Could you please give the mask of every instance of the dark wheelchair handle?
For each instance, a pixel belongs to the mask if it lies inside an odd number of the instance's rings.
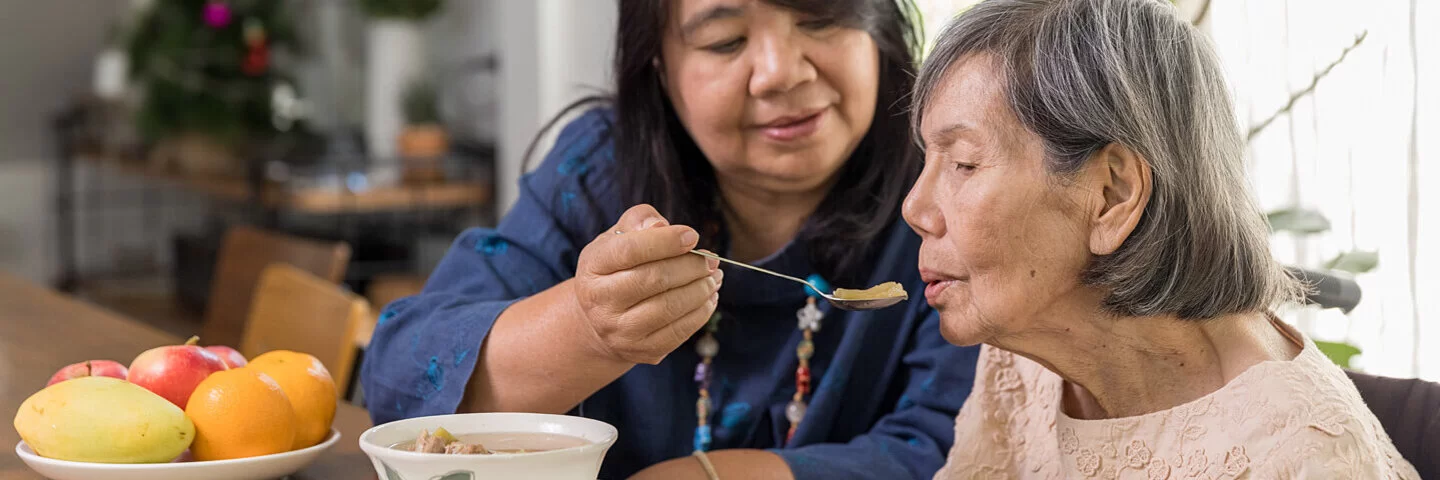
[[[1306,304],[1314,304],[1326,308],[1337,308],[1347,314],[1356,307],[1362,298],[1362,293],[1358,284],[1352,279],[1321,271],[1288,266],[1284,268],[1294,277],[1307,285],[1310,290],[1307,294],[1305,300]]]

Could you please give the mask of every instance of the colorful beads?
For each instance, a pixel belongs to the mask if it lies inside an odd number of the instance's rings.
[[[699,355],[703,357],[713,357],[718,354],[719,344],[712,334],[707,334],[699,340],[696,345],[696,350]]]
[[[706,333],[696,342],[696,351],[701,357],[701,361],[697,363],[694,378],[699,386],[699,395],[695,404],[697,420],[697,426],[694,439],[694,448],[698,451],[707,451],[711,444],[711,427],[709,423],[709,417],[713,407],[713,402],[709,392],[710,380],[712,374],[711,367],[713,359],[718,353],[719,345],[713,333],[718,330],[720,314],[717,310],[710,318],[706,326]]]
[[[823,314],[816,305],[817,301],[815,295],[807,299],[806,305],[797,312],[797,326],[803,335],[796,347],[796,353],[798,364],[796,371],[796,390],[791,401],[786,407],[786,418],[790,423],[786,439],[787,444],[792,440],[806,411],[805,395],[810,391],[811,383],[811,374],[808,361],[812,358],[815,349],[813,341],[813,334],[819,331]],[[817,285],[828,288],[828,284],[822,284],[823,280],[813,274],[809,280]]]
[[[794,400],[787,405],[786,410],[786,417],[792,425],[798,425],[803,419],[807,410],[807,406],[805,402],[797,400]]]
[[[808,339],[802,339],[797,346],[796,351],[798,358],[802,360],[808,360],[813,357],[814,349],[814,345],[812,341]]]
[[[823,318],[823,314],[815,304],[814,298],[807,299],[807,304],[797,312],[797,328],[802,331],[819,332],[821,321]]]
[[[818,274],[812,274],[805,279],[810,284],[821,290],[826,294],[830,293],[832,289],[826,280]],[[806,294],[813,298],[821,297],[821,294],[809,286],[805,287]]]
[[[697,400],[695,405],[696,405],[697,416],[704,418],[708,418],[710,410],[711,402],[708,395],[701,395]]]
[[[694,440],[694,450],[699,451],[709,451],[712,442],[711,429],[710,425],[701,425],[696,428]]]
[[[698,383],[703,383],[707,378],[709,367],[708,362],[703,362],[697,363],[695,372],[694,377],[694,381]]]
[[[806,278],[814,287],[806,286],[807,302],[797,313],[797,328],[803,335],[796,347],[797,366],[796,373],[796,390],[791,402],[786,405],[785,414],[789,424],[785,443],[790,443],[807,411],[806,395],[810,392],[812,378],[809,363],[815,352],[813,335],[819,331],[824,314],[817,306],[817,299],[832,290],[828,282],[816,273]],[[712,428],[709,421],[714,407],[714,401],[709,392],[710,380],[713,374],[712,362],[719,350],[719,344],[714,334],[718,331],[721,315],[717,310],[708,320],[704,328],[705,334],[696,341],[695,348],[702,360],[697,364],[693,378],[698,385],[699,395],[695,403],[697,422],[693,444],[695,451],[708,451],[712,444]]]

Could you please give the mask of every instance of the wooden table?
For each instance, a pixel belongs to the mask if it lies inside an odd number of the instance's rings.
[[[0,430],[0,480],[41,479],[14,454],[14,447],[20,440],[12,425],[13,416],[23,401],[41,388],[55,371],[68,364],[91,359],[109,359],[128,364],[133,357],[152,347],[183,343],[181,339],[156,329],[0,271],[0,416],[3,421]],[[350,404],[341,403],[334,426],[342,433],[342,439],[315,463],[291,478],[298,479],[375,479],[376,475],[366,455],[358,448],[357,437],[372,425],[365,410]]]

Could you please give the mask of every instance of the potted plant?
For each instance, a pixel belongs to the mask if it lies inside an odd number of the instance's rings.
[[[402,98],[407,87],[425,72],[425,51],[421,23],[441,8],[441,0],[358,0],[359,7],[369,19],[367,29],[366,112],[365,119],[367,143],[371,156],[381,161],[393,160],[398,152],[396,139],[403,125]]]
[[[447,152],[449,146],[448,135],[440,121],[437,93],[434,84],[425,80],[417,80],[407,89],[403,101],[405,123],[398,137],[398,151],[405,164],[405,179],[412,182],[438,180],[441,176],[439,161]]]

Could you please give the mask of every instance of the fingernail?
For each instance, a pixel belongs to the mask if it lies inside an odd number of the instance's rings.
[[[716,278],[712,275],[706,279],[708,285],[712,291],[718,289],[718,283]]]
[[[710,274],[710,277],[714,284],[713,287],[718,290],[719,286],[723,284],[723,280],[724,274],[723,270],[719,270],[717,269]]]
[[[708,257],[704,257],[707,263],[708,270],[712,272],[716,271],[719,267],[720,261],[716,259]],[[707,253],[714,254],[711,251],[702,249],[701,251]]]
[[[716,307],[718,303],[719,294],[718,291],[712,295],[709,300],[710,305],[712,309]]]
[[[682,245],[688,247],[696,243],[699,237],[698,233],[693,230],[687,230],[683,234],[682,232],[681,241]]]
[[[641,229],[648,229],[657,226],[662,226],[665,222],[664,218],[654,217],[650,217],[642,223]]]

